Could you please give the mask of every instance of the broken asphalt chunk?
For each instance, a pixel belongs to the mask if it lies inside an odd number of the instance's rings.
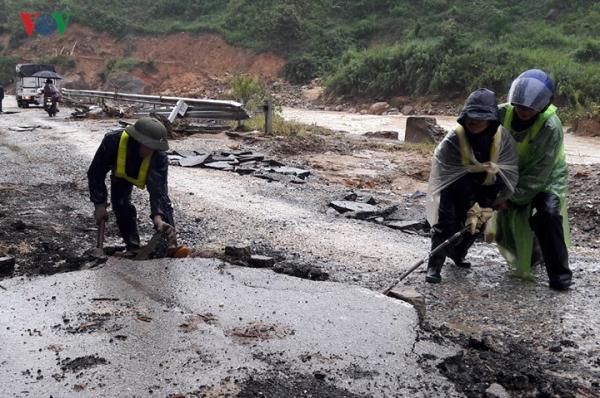
[[[330,275],[319,267],[304,263],[297,263],[288,261],[284,261],[274,264],[273,269],[275,272],[310,280],[323,281],[327,280]]]
[[[249,262],[250,266],[259,268],[263,268],[272,267],[275,263],[275,259],[272,257],[261,255],[252,255]]]
[[[234,166],[228,162],[226,161],[218,161],[216,162],[206,163],[205,162],[204,167],[218,170],[227,171],[232,171],[234,170]]]
[[[225,250],[225,255],[235,259],[238,259],[243,261],[247,261],[251,256],[251,247],[247,244],[239,242],[233,242],[235,243],[230,243],[226,245]]]
[[[15,261],[14,257],[6,256],[8,257],[0,257],[0,275],[9,275],[13,273],[15,268]]]
[[[401,230],[417,230],[425,228],[425,220],[407,220],[405,221],[394,221],[386,222],[385,225],[391,228]]]
[[[416,309],[420,319],[424,319],[426,308],[425,302],[425,298],[413,288],[407,287],[396,287],[389,291],[387,295],[394,298],[410,303]]]
[[[277,167],[273,167],[271,170],[274,172],[286,175],[293,175],[300,178],[304,179],[310,175],[310,171],[298,168],[285,166],[281,166]]]
[[[210,156],[211,155],[196,155],[194,156],[186,157],[179,159],[179,164],[183,167],[193,167],[197,166],[202,165],[207,161]]]
[[[379,209],[376,206],[364,203],[352,201],[333,201],[328,205],[341,213],[352,212],[375,212]]]

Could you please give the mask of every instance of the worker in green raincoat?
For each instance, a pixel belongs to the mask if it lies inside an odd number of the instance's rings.
[[[554,84],[548,75],[541,70],[533,69],[524,72],[513,81],[508,96],[508,104],[500,105],[500,115],[503,126],[510,131],[517,143],[519,178],[514,194],[506,203],[506,208],[498,213],[496,223],[496,240],[502,254],[515,269],[518,276],[531,279],[531,266],[534,259],[534,242],[537,237],[548,275],[550,288],[562,290],[568,289],[572,282],[572,273],[569,267],[568,256],[569,234],[566,199],[567,183],[567,169],[564,150],[562,124],[556,113],[557,108],[552,103],[555,89]]]

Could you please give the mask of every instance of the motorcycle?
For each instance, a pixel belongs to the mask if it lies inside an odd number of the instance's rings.
[[[53,97],[47,96],[44,100],[44,110],[48,113],[49,117],[55,117],[58,112],[57,101],[52,98]]]

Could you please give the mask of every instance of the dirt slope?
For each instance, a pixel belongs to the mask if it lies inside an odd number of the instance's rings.
[[[210,93],[210,88],[227,82],[235,73],[250,73],[268,80],[275,79],[286,60],[270,53],[257,54],[249,50],[232,47],[216,34],[198,34],[181,33],[158,37],[130,35],[123,39],[117,39],[104,32],[100,32],[72,23],[63,38],[55,35],[49,37],[35,36],[24,40],[16,50],[5,50],[4,55],[16,56],[24,62],[31,62],[43,57],[62,55],[74,60],[76,64],[74,69],[67,72],[72,79],[79,80],[80,84],[94,89],[103,85],[99,74],[104,68],[107,60],[129,58],[145,62],[152,61],[155,68],[136,68],[131,73],[149,85],[148,91],[154,93],[192,95],[199,96]],[[6,48],[9,38],[5,35],[0,37],[0,43]]]

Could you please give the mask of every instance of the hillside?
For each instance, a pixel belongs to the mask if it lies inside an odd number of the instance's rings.
[[[502,93],[506,92],[512,78],[526,68],[537,67],[549,71],[557,82],[559,104],[577,111],[589,109],[600,100],[600,4],[589,0],[570,1],[544,0],[529,2],[502,0],[481,1],[451,0],[384,0],[376,2],[361,0],[300,0],[289,4],[274,0],[182,1],[172,2],[162,0],[151,3],[135,0],[117,2],[104,0],[90,1],[57,0],[52,2],[31,1],[28,10],[51,12],[58,9],[72,15],[72,21],[120,39],[136,35],[166,35],[179,32],[220,34],[229,44],[261,52],[268,51],[288,60],[280,73],[292,82],[304,82],[318,76],[325,78],[330,93],[365,98],[389,98],[399,95],[439,95],[464,97],[466,91],[483,85]],[[0,16],[2,32],[10,37],[0,50],[3,57],[11,56],[29,39],[24,32],[18,13],[24,10],[21,1],[0,0],[0,6],[7,11]]]

